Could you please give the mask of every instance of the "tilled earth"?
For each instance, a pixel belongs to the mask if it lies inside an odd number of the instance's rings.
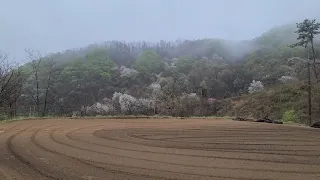
[[[245,180],[275,179],[298,180],[320,179],[320,130],[304,127],[248,122],[211,119],[55,119],[51,120],[29,120],[4,124],[0,125],[0,179],[36,180],[47,179],[67,179],[106,180],[113,179],[122,180],[131,179],[135,180],[154,179],[213,179],[232,180],[236,179]]]

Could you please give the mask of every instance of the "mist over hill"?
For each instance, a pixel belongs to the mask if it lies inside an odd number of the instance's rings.
[[[228,6],[228,11],[222,8],[226,6],[225,2],[215,1],[207,1],[203,4],[189,1],[151,1],[136,1],[132,3],[121,1],[98,1],[92,4],[85,1],[69,1],[63,6],[65,2],[57,1],[46,4],[39,1],[35,5],[44,7],[36,13],[30,12],[23,16],[9,17],[7,9],[1,12],[6,17],[1,34],[3,51],[11,53],[11,57],[19,61],[21,66],[12,68],[12,62],[0,55],[2,72],[0,86],[8,88],[9,80],[13,78],[16,85],[0,93],[2,100],[0,115],[44,116],[51,115],[68,116],[72,114],[93,115],[142,115],[199,116],[213,116],[236,115],[260,117],[267,114],[280,120],[283,114],[293,111],[298,122],[303,122],[306,114],[305,100],[306,91],[305,84],[307,79],[306,50],[301,47],[290,48],[290,44],[297,42],[296,25],[305,14],[316,17],[316,11],[302,5],[292,6],[291,10],[300,9],[299,13],[287,12],[291,15],[273,15],[276,10],[287,10],[288,4],[299,1],[261,2],[247,0],[240,3],[232,1],[236,8]],[[315,38],[315,58],[320,58],[318,37]],[[320,93],[315,90],[312,102],[318,107]],[[135,7],[124,12],[116,9],[129,4]],[[34,4],[22,4],[26,7],[18,10],[32,9]],[[171,3],[168,10],[164,11],[166,3]],[[11,95],[5,94],[11,92],[11,88],[17,90]],[[320,115],[320,110],[315,107],[314,112]],[[24,48],[31,48],[27,51],[21,54]],[[309,1],[316,5],[319,1]],[[211,4],[217,9],[212,11]],[[53,13],[51,8],[59,11]],[[85,8],[87,13],[81,13]],[[14,6],[9,2],[7,6]],[[314,67],[315,72],[320,70]],[[312,76],[312,81],[316,79]]]
[[[0,14],[1,25],[0,34],[0,50],[9,53],[14,60],[21,62],[26,62],[25,48],[35,49],[45,53],[51,53],[60,52],[69,49],[85,47],[89,44],[112,40],[127,41],[127,42],[138,41],[157,42],[161,40],[172,41],[179,39],[193,39],[216,38],[234,41],[254,39],[271,28],[292,22],[293,24],[306,18],[319,18],[318,8],[320,2],[316,0],[310,0],[305,4],[298,0],[266,1],[245,0],[237,2],[230,0],[204,0],[200,3],[192,0],[155,0],[151,1],[137,0],[133,2],[125,0],[97,0],[93,2],[85,0],[72,0],[68,1],[60,0],[45,2],[38,0],[22,2],[15,0],[3,2]]]

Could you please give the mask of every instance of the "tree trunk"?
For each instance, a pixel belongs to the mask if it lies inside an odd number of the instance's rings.
[[[48,95],[51,83],[51,73],[52,71],[50,67],[50,71],[49,73],[47,85],[45,94],[44,105],[42,115],[42,117],[44,117],[46,113],[47,109],[47,103]]]
[[[310,125],[312,124],[312,114],[311,109],[312,111],[311,95],[311,79],[310,75],[311,77],[310,67],[310,63],[308,63],[308,112],[309,118],[307,124]]]
[[[40,116],[40,110],[39,95],[39,85],[38,72],[38,68],[35,73],[36,85],[36,108],[37,116]]]
[[[313,40],[311,40],[312,53],[313,61],[313,69],[315,76],[315,77],[318,81],[318,75],[316,69],[316,61],[315,52]]]

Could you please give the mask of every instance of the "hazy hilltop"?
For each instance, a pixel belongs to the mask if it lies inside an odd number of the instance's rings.
[[[173,41],[177,39],[188,39],[217,38],[229,40],[252,40],[275,26],[298,21],[307,18],[319,17],[317,8],[320,3],[316,0],[310,0],[304,4],[298,0],[266,1],[244,0],[240,2],[231,0],[204,0],[200,2],[192,0],[154,0],[150,1],[140,0],[133,1],[121,0],[98,0],[94,1],[80,0],[72,0],[68,1],[58,0],[50,2],[44,2],[40,0],[26,1],[11,0],[2,3],[0,14],[1,25],[0,36],[0,49],[5,52],[9,52],[17,61],[25,60],[24,48],[29,48],[48,53],[58,52],[64,50],[83,47],[89,44],[112,40],[138,41],[142,40],[152,42],[163,40],[168,41]]]

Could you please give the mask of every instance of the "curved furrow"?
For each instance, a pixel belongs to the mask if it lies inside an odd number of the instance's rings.
[[[270,146],[272,145],[276,145],[277,148],[281,148],[281,151],[283,151],[282,146],[284,147],[288,147],[292,150],[291,146],[300,146],[318,148],[317,150],[320,150],[320,144],[319,141],[315,143],[306,145],[292,144],[286,144],[286,142],[282,142],[285,144],[276,144],[256,143],[252,144],[248,143],[245,143],[242,141],[241,137],[239,143],[238,143],[218,142],[206,142],[206,144],[224,145],[224,144],[228,145],[247,146],[257,145],[258,146],[266,146],[266,145]],[[141,139],[149,141],[162,141],[161,139],[157,139],[147,138],[149,137],[145,135],[141,137],[142,136],[136,136],[136,130],[130,132],[130,129],[128,135],[131,137],[138,138],[136,139]],[[182,137],[176,136],[174,137],[170,138],[179,141],[181,141]],[[313,151],[316,149],[311,150],[307,149],[299,149],[302,151]],[[212,132],[211,134],[212,138],[215,138],[214,134],[218,132]],[[182,132],[182,134],[186,134],[190,131],[186,130]],[[309,141],[310,140],[306,138],[304,141],[304,143],[308,143]],[[153,135],[154,132],[146,131],[145,134],[150,133]],[[290,134],[290,138],[294,138],[294,136]],[[168,141],[167,139],[164,141],[168,142],[172,142],[173,141]],[[271,138],[273,138],[268,135],[269,139]],[[239,135],[237,133],[237,139]],[[250,150],[255,150],[251,148],[250,148]],[[209,140],[213,140],[215,139],[211,139]],[[234,135],[233,138],[235,138]],[[175,143],[177,142],[175,141],[174,141]],[[241,142],[242,142],[244,143],[240,143]],[[270,148],[272,147],[267,147]],[[241,148],[236,148],[239,149]]]
[[[224,141],[233,140],[233,141],[237,140],[246,141],[250,140],[263,142],[263,141],[272,139],[272,142],[282,141],[280,142],[284,143],[293,143],[291,142],[300,143],[311,143],[314,145],[320,145],[320,138],[312,138],[307,135],[302,134],[297,135],[293,132],[285,136],[281,135],[280,133],[273,136],[269,134],[261,134],[260,132],[252,136],[248,136],[248,134],[244,132],[240,133],[240,132],[234,132],[230,131],[228,134],[219,132],[220,131],[214,130],[206,133],[200,132],[194,132],[188,129],[183,131],[178,132],[170,130],[161,131],[157,130],[156,132],[152,131],[139,131],[137,128],[132,134],[133,136],[148,140],[167,141],[174,140],[178,138],[186,140],[191,139],[204,139],[213,140],[220,139]],[[235,138],[234,134],[236,133],[237,135]],[[163,134],[167,135],[163,138]],[[131,131],[128,128],[127,131]],[[188,134],[184,133],[188,131]]]
[[[102,144],[89,141],[86,140],[82,138],[76,138],[72,137],[72,134],[76,132],[78,130],[73,130],[75,131],[71,131],[66,135],[69,139],[86,143],[103,147],[106,147],[114,149],[123,150],[131,152],[138,152],[158,154],[169,155],[182,156],[191,157],[212,158],[219,159],[240,160],[252,161],[271,162],[283,163],[287,162],[283,160],[283,155],[281,155],[282,160],[277,160],[266,158],[264,153],[245,152],[239,158],[239,154],[234,157],[227,156],[220,153],[222,155],[218,155],[216,154],[220,151],[209,151],[211,152],[215,154],[216,155],[208,154],[210,155],[205,155],[200,152],[196,154],[198,155],[192,154],[178,153],[173,149],[174,152],[168,153],[169,148],[165,149],[165,152],[158,152],[147,150],[142,150],[141,146],[138,146],[137,149],[129,148],[125,145],[120,146],[112,146],[108,144]],[[303,158],[306,157],[310,157],[314,158],[314,156],[289,155],[285,154],[284,156],[291,160],[301,157]],[[115,140],[117,139],[104,137],[103,139],[111,140],[112,141],[117,141]],[[162,150],[165,148],[155,146],[151,146],[154,148],[159,148],[156,150]],[[300,161],[300,162],[295,163],[298,164],[310,164],[310,162],[304,163]],[[254,154],[256,158],[257,159],[247,158]],[[125,141],[131,144],[135,144],[129,141]],[[274,153],[273,155],[269,157],[275,157]],[[257,158],[261,156],[260,160]],[[244,154],[248,154],[247,156],[243,155]],[[279,158],[279,155],[275,156]],[[292,164],[295,164],[293,161]],[[312,164],[316,164],[318,163],[314,163]],[[148,149],[150,149],[149,146]]]
[[[146,135],[139,135],[133,134],[141,139],[141,137],[147,140],[156,140],[169,141],[173,139],[173,140],[177,138],[186,139],[194,139],[198,138],[203,139],[208,139],[213,138],[222,140],[226,141],[231,140],[235,141],[234,136],[220,135],[196,136],[178,136],[178,135],[174,137],[159,138],[149,137]],[[254,137],[254,139],[251,138],[247,136],[242,136],[238,135],[237,138],[242,140],[249,141],[249,140],[262,141],[270,140],[270,137]],[[288,138],[278,137],[278,139],[271,140],[276,142],[278,141],[282,142],[287,141],[293,142],[304,143],[306,142],[305,139],[296,139]],[[308,143],[319,143],[319,140],[315,141],[308,140]]]
[[[167,145],[165,144],[160,146],[152,144],[145,142],[135,142],[131,140],[127,140],[116,138],[98,135],[96,132],[92,134],[99,138],[108,140],[112,140],[121,142],[125,143],[134,144],[140,146],[146,146],[158,148],[168,148],[186,150],[197,150],[211,152],[237,152],[245,154],[255,154],[276,155],[290,156],[310,157],[314,157],[320,155],[320,152],[312,150],[305,150],[307,151],[293,149],[288,151],[289,152],[282,150],[275,150],[265,151],[264,149],[260,149],[252,150],[251,148],[249,152],[248,149],[239,149],[241,148],[234,149],[220,148],[216,148],[206,149],[206,147],[203,148],[199,147],[199,148],[191,146],[187,147],[182,147],[171,145]],[[304,153],[306,152],[311,154],[296,154],[299,153]],[[313,154],[313,153],[317,153],[318,154]],[[187,146],[186,143],[185,146]],[[215,157],[218,158],[220,157]]]
[[[35,166],[32,164],[25,158],[19,155],[19,154],[14,147],[13,143],[12,143],[14,139],[15,138],[20,134],[25,131],[33,127],[35,127],[35,125],[31,126],[28,126],[30,127],[23,129],[12,135],[8,138],[6,142],[7,148],[11,155],[13,156],[22,163],[24,164],[32,170],[37,173],[41,175],[46,179],[50,179],[59,180],[61,179],[50,174],[48,174],[40,170]]]
[[[216,145],[223,145],[248,146],[254,146],[252,145],[259,146],[265,146],[267,145],[274,146],[274,145],[280,148],[287,147],[291,148],[294,147],[300,147],[298,146],[305,147],[320,147],[320,143],[318,144],[307,144],[309,145],[301,144],[283,144],[277,143],[279,144],[271,143],[261,143],[263,142],[258,143],[254,142],[255,143],[242,142],[244,143],[236,142],[213,142],[194,140],[197,142],[192,142],[193,143],[202,143]],[[141,139],[151,141],[170,142],[174,143],[179,142],[181,142],[182,139],[185,139],[185,137],[180,137],[170,138],[170,140],[166,139],[157,139],[147,138],[142,136],[138,136],[133,133],[130,134],[130,138],[131,137],[138,139]],[[205,137],[208,138],[212,138],[208,140],[214,140],[215,137],[213,136],[209,137]],[[200,137],[194,137],[194,139],[198,138]],[[191,141],[185,141],[187,142],[191,142]],[[280,141],[280,142],[284,142],[285,143],[284,141]],[[306,150],[301,150],[304,151],[308,151]],[[185,142],[184,140],[183,142]],[[308,142],[310,142],[309,140]],[[304,143],[306,143],[305,141]]]
[[[161,170],[154,168],[148,168],[133,166],[126,165],[112,164],[114,163],[98,162],[92,161],[90,162],[108,165],[112,166],[116,166],[122,168],[131,168],[140,170],[144,170],[151,171],[149,170],[155,171],[169,173],[182,175],[195,176],[211,178],[228,179],[239,179],[248,180],[253,178],[238,178],[228,177],[209,175],[205,175],[193,173],[182,172],[178,172],[167,170]],[[169,164],[174,165],[180,165],[182,164],[168,163],[157,161],[153,161],[149,160],[141,159],[125,156],[118,156],[113,154],[102,152],[92,150],[71,145],[67,143],[62,142],[57,140],[59,138],[56,138],[53,136],[53,132],[55,131],[51,131],[52,133],[50,133],[50,138],[55,142],[62,145],[71,147],[72,148],[79,150],[79,149],[84,151],[102,154],[110,156],[127,158],[129,159],[138,160],[142,160],[146,162],[155,162],[165,164],[162,166],[165,166]],[[191,166],[184,166],[184,168],[189,167],[196,168],[196,166],[189,165]],[[85,160],[83,161],[87,161],[89,160]],[[136,162],[140,164],[142,163]],[[140,175],[142,174],[138,174],[136,175]],[[238,169],[241,170],[241,169],[242,168]]]
[[[35,138],[37,135],[41,130],[40,129],[36,131],[35,131],[31,138],[31,142],[41,149],[51,153],[54,154],[65,157],[65,158],[69,158],[73,160],[86,165],[91,166],[95,168],[101,169],[108,172],[113,173],[121,174],[126,175],[134,176],[142,178],[152,178],[163,179],[163,180],[167,179],[167,178],[149,175],[132,173],[130,172],[120,171],[99,166],[94,164],[96,162],[79,158],[72,156],[66,154],[58,151],[53,150],[42,145],[38,142],[37,142]],[[113,166],[126,167],[113,164],[105,163],[101,163],[105,165]],[[54,142],[55,142],[55,140],[50,138],[52,137],[49,134],[50,139]],[[173,179],[172,178],[169,178],[169,179]],[[176,179],[177,178],[173,178],[174,179]],[[50,133],[51,134],[52,130]],[[99,161],[98,163],[100,163]]]
[[[1,134],[0,132],[0,137],[10,132],[12,131],[10,130],[12,130],[20,124],[16,124],[10,127],[11,128],[5,129]]]
[[[296,170],[289,170],[269,169],[261,169],[251,168],[231,167],[211,166],[198,165],[194,165],[191,163],[187,164],[177,163],[165,161],[161,161],[152,159],[135,157],[127,155],[128,156],[114,154],[102,151],[99,151],[87,148],[82,148],[87,146],[85,146],[81,147],[60,141],[59,142],[59,138],[55,138],[53,137],[55,136],[51,135],[55,142],[77,149],[93,153],[97,153],[116,157],[126,158],[136,160],[146,161],[164,164],[174,165],[186,167],[203,168],[222,169],[233,170],[252,171],[263,172],[267,171],[272,172],[291,173],[304,174],[318,174],[318,172],[317,171],[313,171],[303,172]],[[78,141],[72,140],[76,142]],[[198,156],[194,156],[192,157],[196,157]],[[169,154],[164,154],[167,155]],[[170,154],[173,155],[175,154]]]
[[[312,174],[319,175],[319,172],[317,171],[320,167],[320,166],[314,166],[313,169],[314,170],[309,173],[305,172],[301,173],[303,174]],[[283,166],[284,167],[290,166],[292,164],[281,164],[283,165],[279,166],[279,168]],[[297,172],[299,171],[301,167],[297,168],[296,172]],[[273,166],[272,165],[272,164],[269,165],[272,166],[273,167],[274,165],[275,167],[275,163]],[[204,164],[207,162],[203,161]],[[242,163],[243,165],[246,163]],[[264,172],[268,172],[267,170]],[[241,167],[241,166],[242,165],[238,166]],[[230,171],[232,171],[231,168]],[[157,158],[160,159],[162,158]],[[91,145],[90,147],[92,147]],[[132,154],[131,152],[130,154]],[[292,173],[291,174],[292,176]]]

